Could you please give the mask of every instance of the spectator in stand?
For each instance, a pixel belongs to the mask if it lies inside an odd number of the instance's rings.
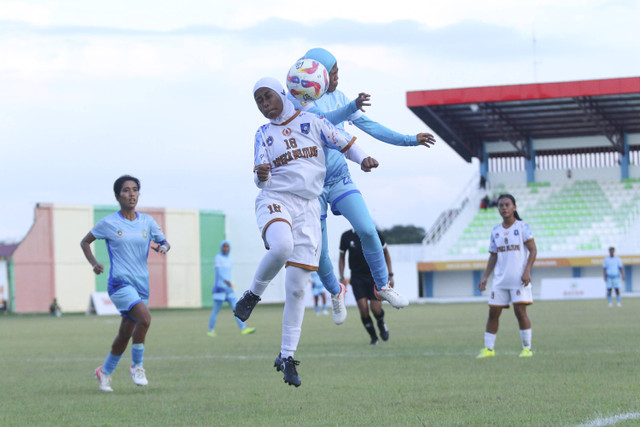
[[[482,209],[486,209],[489,207],[490,201],[489,196],[487,195],[485,195],[483,199],[482,198],[480,206]]]

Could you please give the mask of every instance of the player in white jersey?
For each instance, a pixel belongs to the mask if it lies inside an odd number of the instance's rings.
[[[300,362],[293,359],[300,338],[305,306],[304,294],[309,281],[311,271],[317,271],[321,245],[320,210],[318,197],[322,192],[326,169],[324,148],[350,152],[350,156],[361,165],[361,169],[367,172],[378,166],[378,162],[354,145],[355,138],[348,139],[327,120],[316,115],[296,110],[286,96],[286,92],[280,83],[272,78],[263,78],[254,85],[254,99],[260,112],[271,121],[258,129],[255,140],[254,180],[261,190],[256,198],[255,207],[257,221],[267,252],[259,264],[250,288],[236,304],[235,315],[242,321],[247,320],[266,288],[282,267],[286,265],[285,288],[286,294],[283,315],[281,350],[274,363],[277,371],[283,371],[285,383],[298,387],[301,383],[296,367]]]
[[[503,219],[502,223],[493,228],[491,235],[489,248],[490,256],[484,273],[478,285],[479,291],[485,291],[488,278],[495,269],[491,294],[489,301],[489,315],[486,326],[485,337],[485,347],[476,358],[483,358],[495,356],[495,344],[501,312],[512,303],[514,308],[514,313],[518,321],[523,348],[520,357],[531,357],[531,323],[526,310],[527,306],[533,303],[531,279],[531,271],[537,254],[537,250],[532,232],[527,224],[522,221],[517,212],[515,198],[509,194],[503,194],[498,197],[498,210]]]
[[[110,261],[110,270],[108,282],[108,293],[116,308],[121,312],[122,318],[118,333],[112,344],[111,350],[103,364],[95,370],[100,390],[111,392],[111,374],[115,369],[131,338],[132,340],[131,354],[132,364],[129,371],[135,384],[141,386],[148,384],[143,366],[144,343],[151,320],[151,316],[147,306],[149,298],[149,273],[147,265],[147,259],[151,241],[156,242],[157,246],[151,245],[151,249],[161,254],[166,254],[170,246],[157,223],[151,216],[136,212],[140,186],[139,179],[125,174],[116,180],[113,187],[115,196],[120,205],[120,211],[101,219],[95,226],[81,241],[81,247],[95,274],[101,274],[104,270],[104,266],[98,262],[92,252],[90,244],[97,239],[104,239],[107,245]]]

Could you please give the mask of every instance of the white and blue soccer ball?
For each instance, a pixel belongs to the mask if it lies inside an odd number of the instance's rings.
[[[286,82],[287,87],[291,94],[303,105],[321,98],[325,93],[329,85],[329,74],[325,67],[319,62],[314,59],[302,59],[297,61],[290,69],[287,75]]]

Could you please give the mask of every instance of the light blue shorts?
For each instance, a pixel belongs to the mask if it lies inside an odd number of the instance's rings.
[[[321,219],[326,219],[328,211],[327,206],[331,204],[331,210],[334,215],[342,215],[335,207],[336,204],[345,197],[351,194],[360,192],[356,185],[352,180],[350,174],[340,179],[335,181],[330,184],[325,184],[322,195],[319,198],[321,206]]]
[[[222,284],[217,286],[215,291],[213,293],[213,301],[226,301],[230,299],[235,297],[235,293],[232,287],[225,284]]]
[[[121,315],[126,317],[126,313],[127,313],[138,303],[142,302],[146,305],[148,305],[148,298],[141,298],[137,290],[132,286],[124,286],[109,296],[116,308],[120,311]]]
[[[326,292],[326,291],[324,287],[321,283],[317,285],[315,284],[316,283],[312,284],[312,295],[315,296],[319,296]]]
[[[609,289],[620,289],[621,282],[621,278],[622,277],[619,276],[615,277],[607,277],[606,282],[606,288]]]

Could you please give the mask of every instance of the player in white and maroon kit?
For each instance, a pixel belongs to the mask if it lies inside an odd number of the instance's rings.
[[[349,157],[361,165],[361,169],[368,172],[379,163],[353,144],[355,138],[348,139],[327,120],[316,115],[295,110],[282,85],[275,79],[265,78],[258,81],[254,87],[254,99],[260,111],[271,122],[260,127],[256,134],[255,143],[254,179],[260,190],[255,205],[257,222],[268,251],[260,262],[250,288],[236,304],[235,315],[243,321],[248,318],[267,286],[283,266],[287,266],[285,281],[286,294],[284,307],[281,351],[275,360],[274,365],[278,371],[283,371],[285,383],[298,387],[301,383],[295,367],[300,363],[292,358],[299,342],[305,307],[304,294],[308,284],[311,271],[317,270],[321,247],[320,206],[318,198],[322,191],[326,171],[324,149],[349,150]]]
[[[511,302],[514,307],[514,312],[518,321],[523,348],[520,357],[531,357],[531,323],[526,310],[527,305],[533,304],[531,278],[530,273],[537,254],[537,250],[532,233],[528,225],[521,220],[516,210],[515,198],[507,193],[498,197],[498,210],[503,219],[502,223],[493,228],[491,235],[489,251],[490,255],[486,268],[478,287],[479,291],[484,291],[490,274],[495,271],[489,303],[490,310],[485,333],[485,347],[476,358],[483,358],[495,356],[494,348],[499,324],[499,318],[503,308],[508,308]]]

